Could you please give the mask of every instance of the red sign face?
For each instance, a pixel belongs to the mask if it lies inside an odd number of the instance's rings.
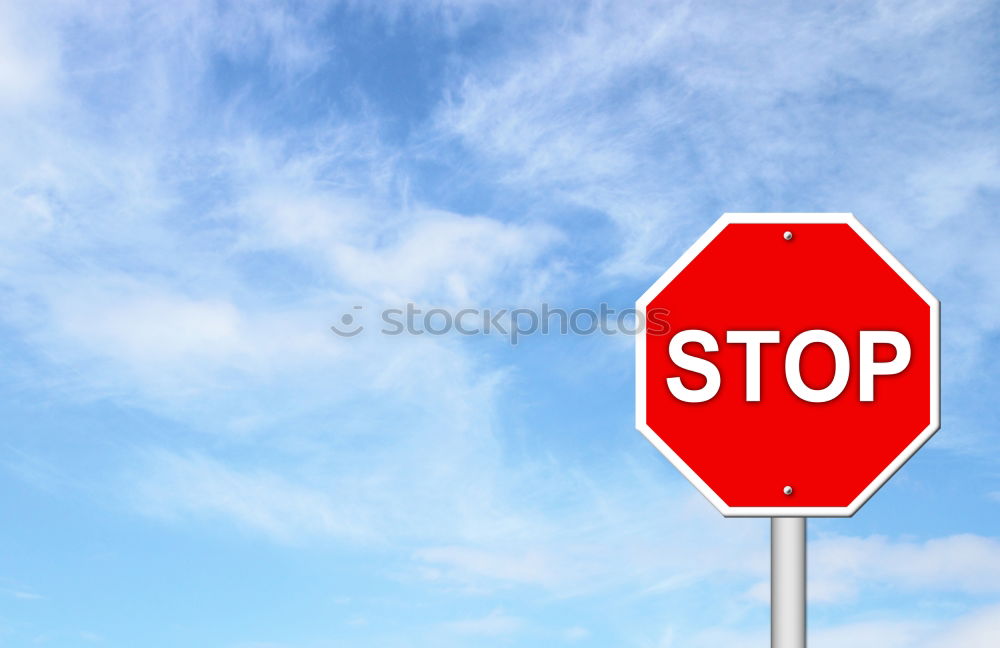
[[[636,302],[648,325],[637,339],[637,428],[726,516],[851,516],[939,427],[939,306],[937,301],[851,214],[726,214]]]

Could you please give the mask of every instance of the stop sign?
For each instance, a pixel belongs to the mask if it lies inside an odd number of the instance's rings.
[[[939,303],[851,214],[724,214],[636,303],[646,326],[637,338],[636,427],[726,516],[851,516],[939,427]]]

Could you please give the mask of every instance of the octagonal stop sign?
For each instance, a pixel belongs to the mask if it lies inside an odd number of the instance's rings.
[[[725,214],[636,303],[647,326],[637,338],[637,428],[726,516],[851,516],[939,427],[939,302],[850,214]]]

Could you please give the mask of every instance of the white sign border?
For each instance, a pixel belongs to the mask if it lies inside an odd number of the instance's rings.
[[[636,308],[645,321],[647,306],[727,225],[738,223],[763,224],[801,224],[832,223],[849,225],[930,307],[930,423],[847,507],[734,507],[726,504],[646,423],[645,357],[646,342],[644,333],[636,336],[636,427],[725,517],[849,517],[854,515],[916,452],[940,428],[940,302],[850,213],[725,213],[636,301]]]

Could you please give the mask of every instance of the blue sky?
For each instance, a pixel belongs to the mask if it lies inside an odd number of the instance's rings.
[[[0,448],[0,646],[200,647],[623,646],[662,648],[768,645],[768,521],[722,518],[633,428],[633,351],[628,336],[531,336],[514,348],[501,336],[334,336],[328,327],[358,304],[366,315],[410,302],[427,307],[626,307],[724,211],[852,211],[943,303],[943,424],[941,432],[852,519],[810,522],[810,639],[816,648],[980,648],[1000,633],[1000,436],[996,431],[1000,316],[998,102],[998,10],[995,2],[938,2],[581,4],[480,2],[289,3],[8,2],[0,5]]]

